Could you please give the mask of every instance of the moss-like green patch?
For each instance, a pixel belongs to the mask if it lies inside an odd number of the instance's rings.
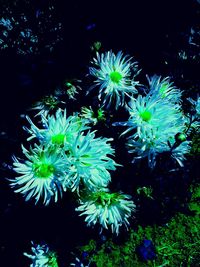
[[[124,243],[119,245],[114,243],[111,239],[104,243],[98,251],[94,241],[90,242],[90,244],[81,248],[81,250],[90,253],[92,260],[96,265],[98,267],[120,267],[124,266],[129,267],[145,267],[150,266],[154,267],[169,266],[186,266],[188,267],[197,266],[200,258],[200,219],[198,215],[190,216],[179,213],[165,226],[156,226],[158,225],[143,227],[139,226],[137,231],[130,230],[130,234],[128,240]],[[142,262],[139,258],[136,252],[137,246],[141,244],[144,239],[152,240],[156,248],[156,252],[157,256],[156,260],[146,262]],[[92,255],[91,252],[95,252]]]

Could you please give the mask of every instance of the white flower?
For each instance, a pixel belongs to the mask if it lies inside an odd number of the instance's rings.
[[[113,159],[111,159],[109,155],[113,156],[114,151],[111,147],[107,142],[112,141],[112,139],[102,138],[95,138],[94,132],[88,132],[87,135],[80,133],[67,149],[65,153],[66,155],[66,162],[69,167],[68,172],[68,176],[66,182],[69,187],[73,190],[78,190],[81,181],[88,189],[93,190],[107,186],[111,179],[110,174],[107,170],[115,170],[115,166],[117,165]]]
[[[27,115],[27,119],[31,125],[31,128],[24,127],[25,130],[28,131],[31,136],[26,140],[30,140],[34,138],[35,138],[39,139],[41,143],[44,143],[48,145],[55,145],[62,146],[65,144],[70,144],[76,137],[79,133],[79,132],[89,128],[88,126],[85,126],[84,120],[82,120],[77,116],[79,115],[74,115],[70,116],[67,118],[66,114],[66,110],[62,111],[61,109],[58,109],[55,115],[48,115],[46,116],[42,115],[41,120],[42,118],[43,129],[39,129],[32,121]]]
[[[98,191],[100,192],[95,192],[90,194],[84,199],[80,200],[80,206],[75,211],[83,212],[79,216],[86,215],[85,223],[86,221],[88,226],[98,223],[101,225],[101,229],[111,227],[112,233],[116,233],[118,236],[120,226],[125,225],[128,230],[129,223],[128,219],[131,217],[131,213],[135,210],[135,206],[134,202],[129,198],[132,198],[128,195],[120,193],[113,193],[102,191]]]
[[[128,126],[127,130],[122,133],[122,135],[131,131],[133,132],[129,135],[127,145],[129,153],[135,153],[134,159],[148,157],[148,163],[151,168],[155,167],[156,161],[156,157],[158,153],[166,152],[170,150],[169,142],[175,143],[175,136],[179,133],[183,133],[186,128],[186,120],[178,104],[171,104],[168,100],[164,100],[153,95],[148,95],[143,98],[140,94],[137,99],[131,99],[130,103],[126,106],[130,114],[129,120],[126,122],[117,122],[113,124],[115,125]]]
[[[156,131],[156,132],[165,130],[165,133],[168,132],[168,136],[170,135],[174,135],[178,132],[182,132],[184,120],[183,114],[179,111],[179,105],[174,105],[168,102],[154,97],[155,96],[148,95],[144,97],[140,95],[136,99],[132,98],[130,102],[128,103],[127,108],[129,112],[130,116],[128,122],[118,122],[113,124],[115,125],[128,126],[128,128],[122,135],[136,128],[139,136],[140,136],[141,131]],[[176,128],[173,127],[176,126]]]
[[[102,105],[109,107],[113,104],[115,107],[117,109],[125,104],[125,96],[131,97],[133,94],[137,93],[135,86],[138,85],[138,82],[133,80],[133,77],[131,77],[132,72],[134,68],[137,68],[137,62],[131,62],[131,58],[127,59],[127,56],[123,56],[123,52],[119,51],[116,56],[113,52],[109,51],[100,55],[97,51],[97,58],[94,58],[93,63],[94,67],[90,67],[89,70],[90,75],[94,76],[97,79],[93,82],[96,83],[90,88],[88,92],[97,86],[99,87],[98,98],[103,101]]]
[[[55,252],[51,251],[50,250],[47,244],[41,245],[36,245],[32,242],[31,242],[33,246],[32,247],[31,249],[33,254],[23,253],[24,255],[32,260],[32,265],[31,263],[30,267],[58,267],[57,258],[57,256]]]
[[[63,160],[61,153],[58,149],[44,149],[43,147],[35,146],[34,150],[31,147],[30,151],[26,150],[22,145],[23,152],[27,159],[22,161],[21,159],[20,161],[15,157],[13,157],[14,161],[14,171],[21,175],[15,179],[11,179],[11,187],[18,188],[14,191],[17,193],[22,193],[25,197],[26,202],[27,201],[34,197],[37,203],[41,199],[43,199],[43,204],[48,205],[53,198],[56,203],[58,199],[58,195],[62,196],[62,194],[66,189],[63,183],[66,175],[65,173],[66,165]]]
[[[149,131],[141,131],[141,133],[140,137],[137,135],[133,136],[133,138],[129,138],[127,144],[129,154],[130,153],[134,153],[138,156],[134,156],[133,162],[137,159],[148,157],[148,164],[150,168],[154,168],[156,164],[156,156],[161,153],[165,152],[169,152],[172,157],[172,158],[176,159],[180,166],[183,167],[183,162],[185,159],[185,154],[189,153],[190,149],[190,143],[189,141],[185,141],[177,143],[175,139],[175,136],[172,136],[168,130],[171,130],[166,128],[166,130],[160,131],[156,131],[156,129]]]
[[[180,103],[181,101],[181,91],[174,86],[173,82],[170,82],[170,78],[168,77],[163,78],[160,76],[155,75],[151,77],[147,76],[147,77],[149,84],[149,88],[148,90],[150,95],[154,95],[154,97],[156,97],[160,98],[164,100],[167,100],[172,103]]]

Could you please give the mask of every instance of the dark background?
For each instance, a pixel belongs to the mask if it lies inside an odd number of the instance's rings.
[[[4,51],[0,53],[0,135],[0,156],[1,164],[0,187],[0,250],[1,254],[0,265],[4,267],[17,267],[29,266],[29,261],[21,253],[30,251],[30,240],[37,242],[45,241],[59,254],[60,267],[65,267],[70,260],[70,253],[76,245],[80,245],[95,236],[96,232],[86,228],[83,222],[75,213],[73,204],[68,195],[57,204],[47,207],[34,206],[34,203],[26,203],[22,197],[13,193],[8,184],[7,178],[13,177],[13,173],[8,168],[12,163],[11,155],[15,154],[20,155],[20,144],[27,138],[22,129],[25,120],[21,114],[25,114],[29,106],[41,96],[54,90],[56,85],[67,77],[74,78],[82,78],[87,74],[91,53],[90,46],[96,41],[101,41],[104,51],[111,49],[115,52],[121,50],[135,57],[143,71],[142,80],[148,74],[157,74],[174,75],[172,70],[177,63],[174,59],[179,46],[186,46],[184,34],[190,31],[191,26],[198,23],[197,9],[200,7],[197,1],[188,0],[182,1],[175,0],[161,1],[126,1],[52,1],[57,9],[57,17],[63,24],[63,41],[57,45],[52,53],[43,52],[36,56],[32,55],[22,56],[16,54],[14,50]],[[41,8],[49,1],[35,1],[36,7]],[[164,64],[166,60],[170,61],[169,65]],[[191,72],[196,73],[194,66]],[[19,6],[19,10],[24,8]]]

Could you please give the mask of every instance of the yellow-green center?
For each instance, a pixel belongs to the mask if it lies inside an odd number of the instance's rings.
[[[36,164],[35,164],[34,168],[34,172],[37,177],[42,178],[47,178],[51,176],[54,172],[55,169],[53,165],[52,164],[44,163],[38,163]]]
[[[64,144],[65,134],[59,134],[52,136],[52,138],[51,139],[53,144],[58,145],[63,145]]]
[[[108,206],[116,202],[119,197],[117,193],[100,192],[99,192],[98,191],[95,195],[94,193],[95,202],[96,202],[103,206]]]
[[[111,81],[118,84],[122,78],[122,77],[121,73],[117,72],[118,71],[114,71],[110,73],[110,77]]]
[[[152,116],[151,112],[147,110],[144,111],[139,113],[140,116],[143,121],[148,122],[149,122]]]

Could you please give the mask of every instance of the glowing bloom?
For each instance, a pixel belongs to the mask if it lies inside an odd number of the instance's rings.
[[[18,188],[14,191],[17,193],[22,193],[25,197],[26,202],[27,201],[34,197],[37,203],[41,199],[43,199],[43,204],[48,205],[53,198],[56,203],[58,199],[58,195],[62,196],[62,194],[66,189],[63,183],[65,176],[65,168],[66,168],[61,155],[61,151],[55,150],[50,149],[46,150],[42,147],[37,146],[33,149],[27,150],[22,146],[23,152],[27,159],[20,162],[16,157],[13,157],[14,163],[14,171],[21,175],[15,179],[11,179],[11,187]]]
[[[112,139],[102,138],[95,138],[94,132],[88,132],[85,136],[82,132],[76,138],[70,145],[66,153],[66,162],[68,167],[68,176],[66,182],[68,187],[70,187],[72,191],[80,189],[79,188],[80,181],[89,189],[93,191],[103,187],[107,186],[111,179],[110,174],[107,170],[115,170],[115,166],[117,165],[113,159],[111,159],[109,155],[113,156],[114,151],[111,147],[107,142],[112,141]]]
[[[181,101],[181,91],[174,86],[173,82],[170,82],[170,78],[168,77],[163,78],[160,76],[155,75],[151,77],[147,77],[149,84],[149,88],[148,90],[150,95],[154,95],[154,97],[156,97],[167,100],[172,103],[180,103]]]
[[[52,115],[42,116],[41,119],[42,119],[43,129],[39,129],[32,121],[27,115],[27,119],[31,125],[31,128],[24,127],[24,129],[28,131],[31,136],[26,140],[30,140],[34,138],[35,138],[39,139],[41,143],[45,143],[47,145],[52,145],[63,146],[67,144],[70,144],[76,137],[79,133],[79,132],[89,128],[88,126],[85,126],[84,121],[77,116],[79,115],[74,115],[70,116],[67,118],[66,114],[66,110],[62,111],[61,109],[58,109],[55,115],[56,116]]]
[[[190,142],[188,141],[183,141],[183,143],[176,144],[176,141],[174,135],[171,135],[170,131],[171,132],[173,133],[173,129],[163,128],[163,131],[160,130],[155,128],[150,131],[148,131],[142,130],[139,137],[137,134],[132,137],[128,139],[127,146],[129,154],[130,153],[134,153],[135,155],[132,162],[136,161],[135,160],[147,157],[148,159],[148,164],[150,168],[154,168],[156,164],[156,156],[161,153],[166,152],[170,152],[171,156],[176,160],[182,168],[185,157],[184,155],[189,152],[190,148]],[[178,131],[175,127],[174,131],[176,132]],[[173,145],[175,147],[172,149]]]
[[[151,168],[155,167],[156,161],[156,155],[163,152],[170,151],[169,142],[175,143],[175,136],[179,133],[185,132],[186,124],[186,120],[182,113],[178,104],[172,104],[167,100],[163,100],[153,95],[148,95],[143,98],[140,94],[137,99],[131,99],[130,103],[126,106],[130,114],[129,120],[126,122],[117,122],[113,125],[128,126],[128,128],[121,134],[123,135],[129,132],[129,135],[127,145],[129,153],[133,153],[137,155],[135,155],[134,159],[148,157],[148,163]]]
[[[111,227],[112,233],[119,234],[119,226],[125,225],[128,230],[129,223],[128,219],[130,218],[132,213],[135,209],[135,205],[130,196],[125,194],[119,193],[113,193],[102,191],[98,191],[100,192],[95,192],[90,194],[80,202],[80,206],[75,211],[82,212],[79,216],[86,215],[85,223],[86,221],[88,226],[94,225],[98,222],[101,226],[101,229]]]
[[[33,254],[23,253],[24,255],[32,260],[30,267],[58,267],[57,258],[57,257],[56,253],[50,250],[47,244],[41,245],[36,245],[32,242],[31,242],[33,246],[32,247],[31,249]]]
[[[94,67],[90,67],[89,70],[90,75],[94,76],[97,79],[93,82],[96,83],[90,88],[88,92],[97,86],[99,87],[98,99],[103,101],[102,105],[109,107],[113,104],[115,107],[117,109],[125,104],[125,96],[131,97],[134,94],[138,92],[135,87],[139,83],[133,79],[138,72],[137,67],[137,62],[131,62],[132,58],[127,59],[127,56],[123,56],[123,52],[119,51],[116,56],[113,52],[109,51],[100,55],[97,51],[97,58],[94,58],[93,63]],[[131,77],[133,71],[134,73],[133,77]]]
[[[168,132],[168,136],[170,135],[174,135],[179,132],[182,132],[184,120],[183,116],[179,109],[179,105],[174,105],[166,101],[156,98],[153,96],[148,95],[144,97],[139,95],[137,99],[132,98],[130,102],[128,103],[127,108],[129,112],[130,116],[128,122],[117,122],[112,125],[117,126],[128,126],[128,129],[124,132],[122,134],[129,132],[132,130],[136,129],[139,136],[141,131],[146,131],[151,132],[152,130],[157,132],[166,131]]]

